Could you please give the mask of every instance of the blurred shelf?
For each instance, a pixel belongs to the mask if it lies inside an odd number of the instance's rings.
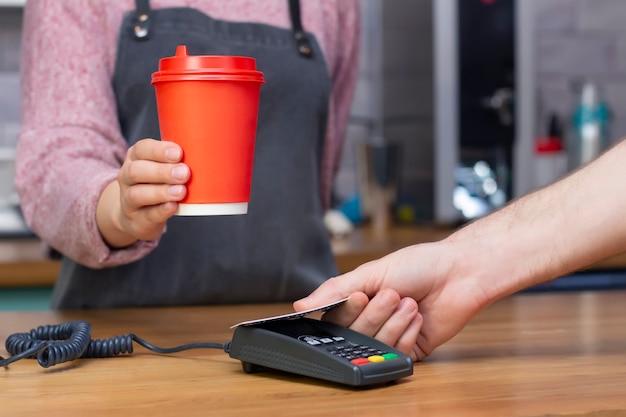
[[[0,0],[0,7],[22,7],[26,4],[26,0]]]
[[[25,237],[21,238],[4,238],[0,239],[0,288],[31,287],[52,286],[56,280],[60,267],[60,262],[47,259],[44,254],[44,251],[40,240],[35,237]]]
[[[413,226],[393,226],[388,232],[376,233],[368,227],[357,228],[352,234],[340,239],[333,239],[332,244],[334,252],[336,256],[337,264],[340,273],[347,272],[366,262],[380,258],[392,252],[407,246],[420,243],[438,241],[448,236],[456,230],[452,228]],[[626,252],[622,254],[612,257],[589,266],[586,270],[626,270]]]
[[[31,288],[0,288],[0,311],[26,311],[49,310],[53,291],[51,287],[33,287]]]
[[[455,230],[450,228],[415,226],[393,226],[387,231],[377,232],[371,228],[366,226],[357,228],[350,234],[344,237],[333,239],[331,243],[336,259],[338,269],[340,273],[345,273],[364,263],[384,256],[394,251],[413,244],[436,241],[445,238]]]
[[[336,238],[332,240],[332,246],[340,273],[345,273],[364,263],[384,256],[394,251],[413,244],[436,241],[445,238],[455,230],[450,228],[403,226],[395,226],[385,233],[376,233],[368,227],[357,228],[353,233],[342,238]],[[0,239],[0,288],[30,287],[53,286],[60,269],[60,262],[47,259],[44,254],[41,242],[35,237],[28,238]],[[626,253],[609,258],[590,266],[587,270],[626,270]]]

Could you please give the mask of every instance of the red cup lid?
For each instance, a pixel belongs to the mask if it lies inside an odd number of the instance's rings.
[[[186,45],[179,45],[174,56],[160,59],[159,64],[159,70],[152,74],[152,84],[165,81],[198,80],[226,80],[249,81],[264,83],[263,73],[256,69],[256,60],[250,57],[236,56],[203,55],[193,56],[189,56]]]

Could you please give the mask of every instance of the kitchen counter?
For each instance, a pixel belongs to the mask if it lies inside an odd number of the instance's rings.
[[[447,236],[455,230],[451,228],[402,226],[395,226],[387,233],[378,233],[367,227],[359,228],[349,235],[342,238],[333,239],[332,244],[340,273],[347,272],[368,261],[379,258],[393,251],[412,244],[439,240]],[[0,288],[19,287],[48,286],[53,285],[60,267],[59,262],[46,259],[43,254],[41,243],[35,238],[19,238],[15,239],[0,239]],[[589,269],[596,269],[607,270],[626,269],[626,252],[593,265]]]

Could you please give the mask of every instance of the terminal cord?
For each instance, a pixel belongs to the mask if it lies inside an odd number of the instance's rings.
[[[133,342],[137,343],[147,349],[157,353],[166,354],[192,349],[203,348],[222,349],[227,353],[230,347],[230,342],[222,343],[193,343],[167,348],[158,347],[133,334],[120,335],[105,339],[91,339],[92,328],[90,324],[84,321],[78,320],[55,325],[40,326],[27,333],[17,333],[9,336],[6,341],[5,346],[11,356],[6,359],[0,356],[0,366],[6,367],[10,364],[24,358],[36,358],[42,367],[47,368],[65,362],[81,358],[103,358],[112,357],[133,353]]]

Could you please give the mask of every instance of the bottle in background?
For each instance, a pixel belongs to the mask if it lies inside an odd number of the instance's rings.
[[[564,149],[563,142],[562,128],[559,116],[555,113],[552,113],[549,118],[548,128],[546,134],[538,136],[535,142],[535,159],[534,182],[535,188],[539,188],[549,184],[557,180],[567,173],[567,155]]]
[[[593,160],[609,147],[609,132],[610,112],[607,104],[600,96],[597,86],[590,82],[586,81],[582,85],[578,104],[574,110],[572,118],[572,129],[568,146],[568,168],[572,170]]]

